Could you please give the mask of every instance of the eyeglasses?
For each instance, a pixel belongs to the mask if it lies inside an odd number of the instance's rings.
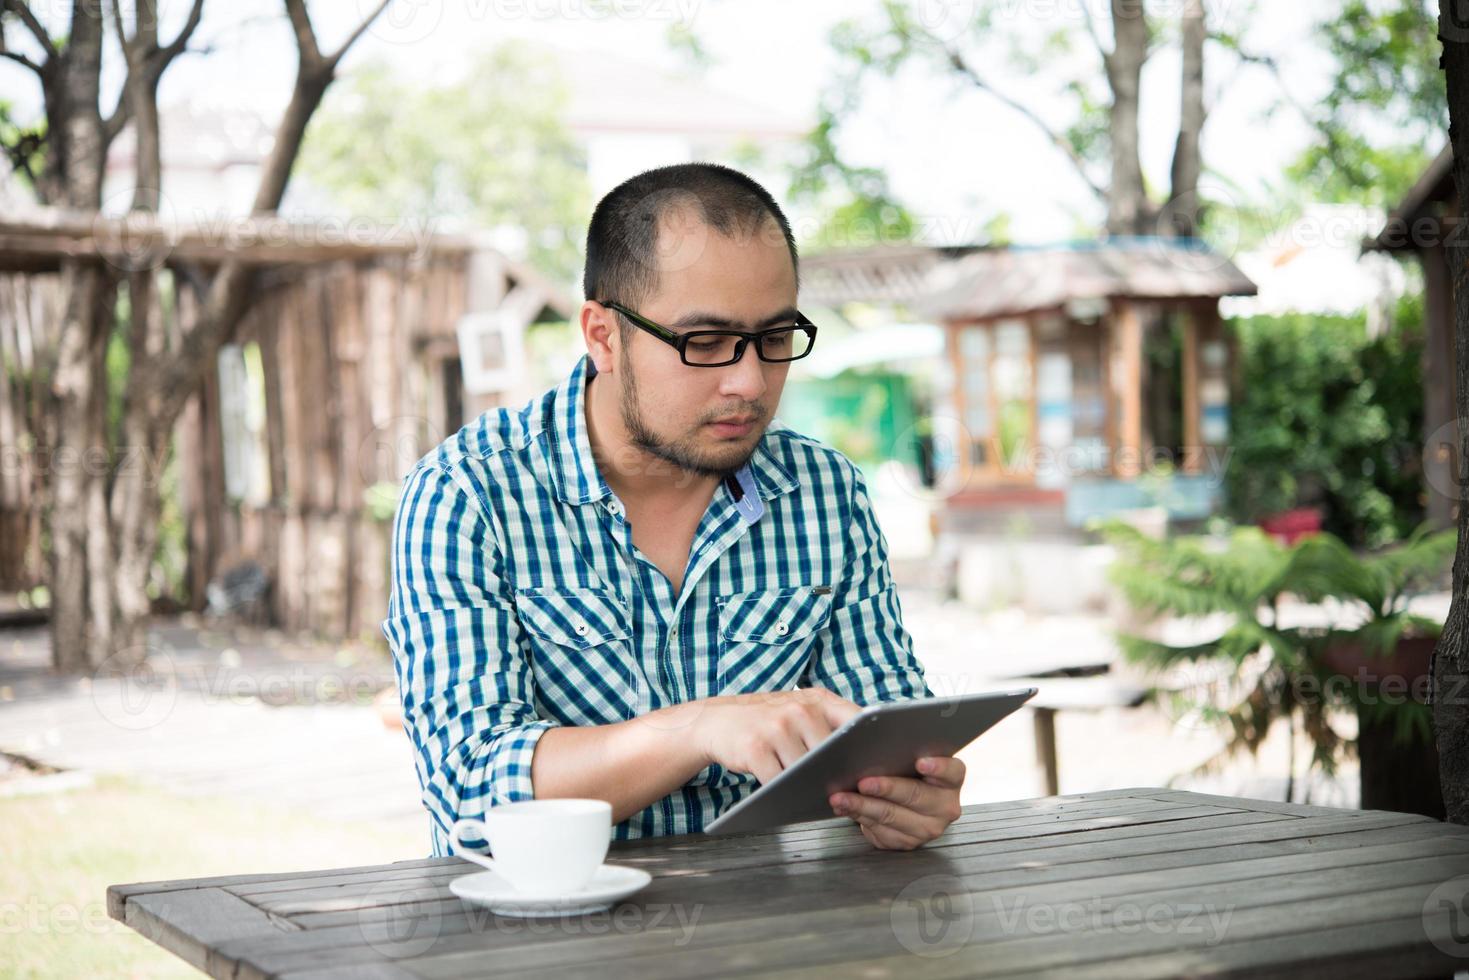
[[[746,332],[723,330],[697,330],[681,334],[646,318],[615,302],[603,301],[603,305],[624,316],[636,326],[677,349],[684,364],[699,367],[718,367],[736,363],[742,359],[748,342],[756,340],[756,351],[762,361],[774,363],[793,361],[809,354],[814,344],[817,327],[797,311],[794,323],[756,332]]]

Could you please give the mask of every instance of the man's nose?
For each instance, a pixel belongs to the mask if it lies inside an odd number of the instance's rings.
[[[751,402],[763,395],[767,387],[764,366],[755,348],[755,342],[751,341],[746,346],[740,360],[724,368],[720,386],[721,394],[737,396]]]

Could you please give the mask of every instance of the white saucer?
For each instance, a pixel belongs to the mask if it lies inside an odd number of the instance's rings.
[[[579,914],[601,910],[645,887],[651,880],[651,874],[640,869],[603,863],[584,888],[569,893],[547,896],[528,896],[518,892],[496,872],[484,871],[453,879],[449,884],[450,891],[463,900],[485,906],[497,914],[522,917],[548,917]]]

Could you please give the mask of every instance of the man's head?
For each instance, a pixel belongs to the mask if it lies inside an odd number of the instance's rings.
[[[751,343],[739,362],[721,367],[693,367],[682,362],[678,350],[602,304],[613,302],[680,334],[702,329],[754,330],[793,322],[798,285],[797,254],[789,224],[775,201],[759,184],[735,170],[714,164],[696,163],[657,168],[632,178],[608,193],[596,207],[588,231],[582,326],[598,374],[616,379],[622,421],[634,445],[653,456],[701,475],[723,475],[739,469],[749,458],[777,408],[789,365],[762,361]],[[712,424],[725,418],[751,421],[744,429]]]

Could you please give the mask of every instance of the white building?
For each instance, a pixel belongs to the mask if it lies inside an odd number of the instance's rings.
[[[1362,243],[1381,229],[1386,214],[1380,209],[1353,205],[1308,204],[1299,218],[1271,233],[1260,245],[1233,257],[1240,270],[1259,286],[1257,296],[1226,297],[1221,302],[1221,312],[1228,317],[1298,313],[1322,315],[1353,315],[1366,311],[1368,334],[1375,337],[1388,327],[1393,303],[1404,293],[1405,279],[1401,265],[1385,254],[1362,251]]]

